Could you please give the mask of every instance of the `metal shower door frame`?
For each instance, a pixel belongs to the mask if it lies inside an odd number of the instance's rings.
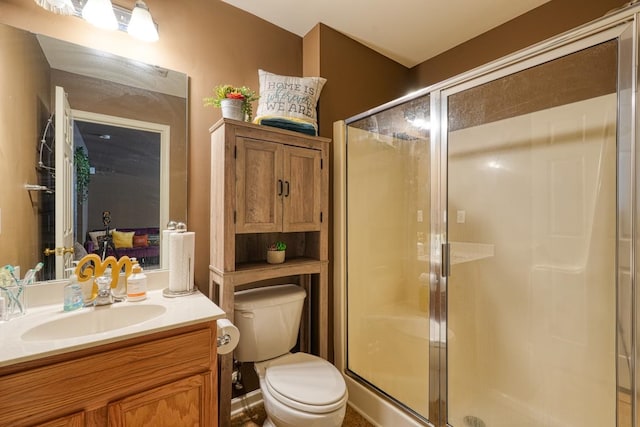
[[[450,256],[447,231],[448,175],[448,98],[452,95],[480,85],[613,39],[618,39],[618,79],[617,154],[619,164],[621,149],[625,147],[632,151],[631,182],[623,182],[619,166],[617,170],[617,210],[618,234],[617,239],[618,253],[622,252],[619,234],[628,231],[632,237],[629,260],[623,260],[616,256],[616,293],[617,297],[616,324],[620,325],[622,312],[631,312],[631,332],[617,326],[615,354],[618,354],[618,342],[622,340],[631,343],[631,372],[626,373],[617,366],[617,384],[631,383],[632,403],[637,401],[639,394],[640,374],[635,366],[640,366],[640,353],[638,346],[640,331],[637,309],[640,305],[640,293],[636,289],[636,281],[639,273],[635,266],[640,264],[640,238],[637,234],[640,229],[640,176],[637,172],[640,164],[636,127],[638,120],[636,106],[639,101],[637,93],[637,76],[632,71],[637,69],[638,55],[638,23],[640,7],[634,6],[591,23],[492,63],[423,90],[420,94],[429,93],[431,105],[431,203],[430,318],[437,326],[435,335],[430,337],[430,359],[437,362],[431,365],[429,386],[430,406],[429,420],[437,427],[451,426],[447,421],[448,402],[447,389],[447,295]],[[623,265],[629,265],[632,297],[628,301],[620,298],[620,270]],[[619,406],[617,427],[639,427],[636,404],[632,404],[631,423],[622,425]],[[631,218],[629,230],[620,230],[624,214]],[[624,197],[630,197],[630,203],[625,207],[621,202]]]

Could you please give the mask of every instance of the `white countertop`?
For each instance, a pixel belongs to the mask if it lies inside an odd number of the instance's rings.
[[[210,321],[225,317],[224,311],[200,292],[176,298],[167,298],[162,295],[162,280],[149,288],[155,288],[147,292],[147,299],[137,302],[122,302],[109,306],[97,307],[98,310],[128,306],[161,305],[166,310],[158,316],[142,322],[109,331],[61,339],[23,340],[23,334],[33,328],[45,323],[66,317],[77,316],[97,308],[89,307],[65,313],[62,308],[62,294],[60,285],[35,285],[39,286],[54,286],[58,302],[46,304],[27,304],[27,315],[0,323],[0,367],[54,355],[114,342],[189,325]],[[48,301],[39,296],[39,303]],[[27,297],[32,289],[27,288]],[[42,294],[42,287],[38,292]]]

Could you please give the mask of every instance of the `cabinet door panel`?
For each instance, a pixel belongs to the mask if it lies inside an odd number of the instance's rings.
[[[282,204],[280,200],[280,194],[283,188],[282,177],[282,150],[279,144],[242,138],[237,138],[236,145],[237,150],[236,169],[236,233],[274,232],[280,231],[282,227]]]
[[[283,205],[283,232],[314,231],[320,230],[321,188],[321,151],[294,147],[287,147],[284,151],[284,173],[285,179]]]
[[[110,427],[127,427],[150,426],[158,427],[181,426],[211,426],[211,411],[208,404],[210,374],[203,374],[194,376],[162,386],[152,390],[134,395],[110,404],[108,410]]]

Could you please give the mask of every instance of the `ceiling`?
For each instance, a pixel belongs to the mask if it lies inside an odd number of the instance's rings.
[[[545,3],[550,0],[347,0],[271,0],[267,1],[245,0],[222,0],[225,2],[266,20],[301,37],[305,35],[318,23],[322,23],[350,37],[407,67],[412,67]]]

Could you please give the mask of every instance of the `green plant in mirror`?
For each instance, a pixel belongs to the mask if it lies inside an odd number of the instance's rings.
[[[74,159],[76,175],[76,188],[79,201],[85,201],[88,197],[88,188],[90,181],[90,165],[88,156],[83,147],[76,147],[74,154]]]
[[[204,106],[209,106],[220,107],[222,99],[239,99],[243,101],[241,109],[247,118],[248,122],[252,120],[252,106],[251,102],[258,100],[259,96],[251,89],[245,86],[237,87],[228,84],[216,86],[213,91],[213,96],[203,98]]]

